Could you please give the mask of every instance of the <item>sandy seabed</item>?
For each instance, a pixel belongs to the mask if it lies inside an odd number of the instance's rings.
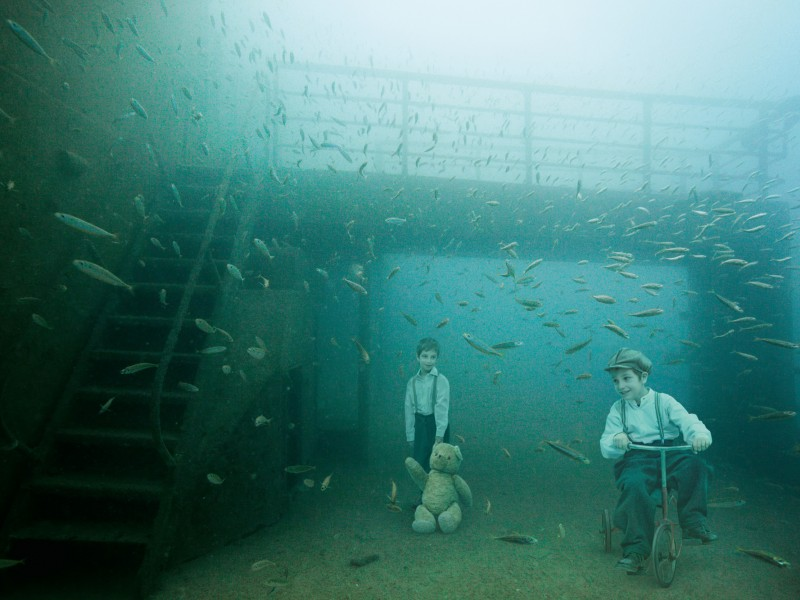
[[[800,560],[800,533],[798,529],[800,498],[792,491],[718,467],[711,497],[730,497],[732,493],[747,501],[741,508],[710,509],[710,523],[721,539],[709,545],[686,541],[670,588],[660,588],[651,566],[645,575],[629,576],[613,568],[619,557],[620,533],[613,533],[614,551],[605,553],[600,528],[602,509],[612,509],[617,498],[608,461],[584,465],[550,451],[524,459],[498,457],[482,464],[465,465],[461,472],[471,487],[476,502],[455,534],[416,535],[411,529],[415,489],[404,468],[379,470],[354,466],[317,469],[320,477],[332,471],[330,488],[294,492],[290,513],[277,524],[201,558],[176,567],[165,573],[151,600],[301,598],[363,599],[392,598],[538,598],[542,599],[639,598],[653,594],[664,599],[719,598],[763,598],[795,600],[800,597],[800,574],[797,568],[780,568],[737,551],[737,546],[768,550],[795,564]],[[539,542],[525,547],[493,539],[512,532],[535,536]],[[389,512],[386,507],[391,479],[397,482],[402,513]],[[361,567],[351,566],[351,560],[377,554],[379,559]],[[273,563],[256,571],[251,566],[260,560]],[[487,499],[491,501],[491,511],[485,512]]]

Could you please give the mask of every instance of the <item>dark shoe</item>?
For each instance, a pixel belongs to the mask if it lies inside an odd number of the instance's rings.
[[[616,568],[624,571],[630,574],[637,574],[643,571],[645,567],[646,557],[636,553],[632,553],[625,556],[616,563]]]
[[[699,539],[704,544],[710,543],[718,539],[718,535],[711,531],[707,524],[703,523],[694,527],[683,529],[683,537],[686,538]]]

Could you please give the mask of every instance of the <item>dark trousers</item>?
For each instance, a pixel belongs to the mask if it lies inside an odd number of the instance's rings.
[[[436,435],[436,424],[434,415],[423,415],[416,412],[415,419],[415,426],[413,454],[413,458],[421,465],[427,473],[430,469],[430,458]],[[449,443],[449,435],[450,427],[448,426],[443,437],[443,441]]]
[[[661,501],[660,453],[632,450],[614,465],[616,485],[621,492],[614,514],[614,525],[622,531],[624,536],[621,544],[624,554],[637,553],[646,557],[650,554],[655,527],[655,510]],[[677,507],[679,524],[684,528],[692,528],[705,523],[707,515],[707,493],[712,471],[702,458],[690,451],[677,451],[666,454],[667,489],[677,491]]]

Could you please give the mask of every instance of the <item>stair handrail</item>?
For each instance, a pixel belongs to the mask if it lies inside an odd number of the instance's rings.
[[[161,420],[161,403],[165,378],[182,328],[200,275],[202,270],[217,223],[224,212],[225,200],[230,184],[238,155],[234,153],[229,161],[224,175],[216,194],[213,205],[195,261],[188,278],[170,330],[165,342],[161,359],[155,373],[150,401],[150,412],[149,417],[152,439],[161,458],[168,467],[176,466],[176,460],[164,442]]]

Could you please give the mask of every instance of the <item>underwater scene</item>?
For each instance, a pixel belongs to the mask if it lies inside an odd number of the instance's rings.
[[[758,61],[730,70],[741,87],[701,75],[718,46],[736,57],[725,26],[692,51],[682,37],[707,26],[703,7],[681,33],[669,28],[673,3],[654,3],[647,19],[619,0],[602,9],[578,0],[537,12],[510,0],[489,13],[483,3],[413,4],[162,0],[7,0],[0,25],[0,235],[0,341],[0,596],[15,598],[601,598],[800,597],[798,513],[800,509],[800,322],[798,274],[800,96],[791,79],[755,88]],[[649,47],[614,48],[595,21],[643,43],[646,23],[687,62],[649,64]],[[642,456],[641,524],[621,508],[632,487],[620,474]],[[563,53],[539,64],[502,52],[533,53],[536,38]],[[789,2],[764,18],[779,32],[799,14]],[[738,6],[719,23],[742,28],[755,9]],[[586,74],[611,56],[606,78]],[[689,464],[702,476],[692,480],[675,466]],[[645,60],[622,78],[625,63]]]

